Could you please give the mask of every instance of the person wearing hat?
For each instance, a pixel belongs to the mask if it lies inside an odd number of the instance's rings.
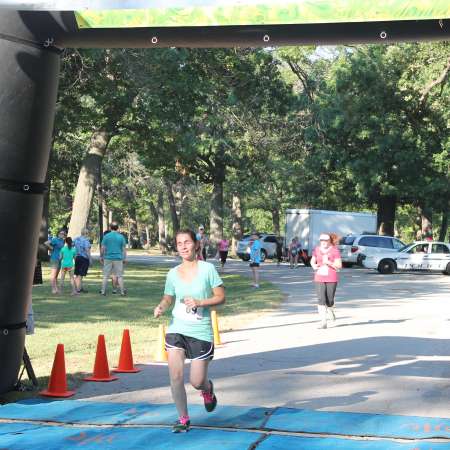
[[[318,299],[318,310],[320,318],[320,329],[327,329],[327,312],[330,312],[333,321],[336,319],[334,311],[335,296],[338,280],[338,272],[342,267],[342,262],[340,252],[336,246],[338,242],[338,236],[333,233],[322,233],[319,238],[320,244],[314,249],[311,260],[311,266],[314,271],[314,279],[316,286],[316,291]]]

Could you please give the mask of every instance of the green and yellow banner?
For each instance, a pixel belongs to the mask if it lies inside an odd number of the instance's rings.
[[[450,17],[450,0],[296,0],[287,1],[265,0],[177,0],[168,2],[148,1],[148,8],[130,9],[112,9],[76,11],[76,18],[79,28],[109,28],[215,26],[261,25],[304,24],[412,20],[446,19]]]

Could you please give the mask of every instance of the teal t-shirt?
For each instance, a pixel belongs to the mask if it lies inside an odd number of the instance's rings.
[[[52,247],[50,258],[53,261],[58,261],[60,258],[60,252],[62,248],[63,248],[65,244],[64,239],[58,238],[59,237],[55,237],[50,240],[50,244]]]
[[[123,251],[126,245],[126,241],[122,234],[116,231],[111,231],[103,237],[101,245],[105,248],[104,259],[115,260],[123,260]]]
[[[192,297],[199,300],[210,298],[213,294],[212,289],[223,284],[213,264],[202,261],[198,261],[198,272],[195,278],[189,283],[182,280],[178,274],[178,266],[170,270],[167,276],[164,294],[174,297],[175,302],[172,311],[172,319],[167,332],[170,333],[178,333],[204,341],[213,342],[213,334],[209,307],[198,307],[196,312],[186,310],[186,307],[183,301],[185,297]]]
[[[61,264],[61,268],[69,268],[74,266],[74,259],[77,253],[76,249],[74,246],[69,249],[66,244],[61,250],[60,252]]]

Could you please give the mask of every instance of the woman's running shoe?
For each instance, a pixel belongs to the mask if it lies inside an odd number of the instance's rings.
[[[213,384],[211,380],[209,380],[211,387],[210,391],[202,391],[201,394],[204,400],[204,405],[207,412],[213,412],[217,405],[217,399],[214,393],[214,391]]]
[[[179,433],[188,432],[190,429],[190,422],[189,418],[185,417],[180,417],[174,424],[172,430],[173,433]]]

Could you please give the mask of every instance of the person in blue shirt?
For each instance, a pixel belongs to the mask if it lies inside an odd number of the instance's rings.
[[[259,234],[253,233],[251,238],[252,242],[250,246],[250,266],[252,270],[253,282],[253,288],[259,288],[259,268],[261,261],[261,244],[259,238]]]
[[[173,305],[172,312],[172,319],[165,340],[167,353],[172,396],[178,412],[179,418],[173,427],[173,433],[189,432],[190,424],[184,380],[184,371],[185,359],[191,359],[190,372],[190,382],[195,389],[200,391],[203,398],[206,411],[211,412],[216,408],[217,400],[212,382],[208,378],[208,366],[214,355],[214,342],[211,318],[211,309],[225,302],[225,292],[222,281],[213,264],[198,259],[197,254],[200,244],[192,230],[179,230],[175,237],[177,250],[182,260],[181,264],[170,270],[167,275],[164,294],[160,302],[154,309],[154,318],[159,317]]]
[[[57,282],[59,274],[61,268],[60,253],[65,244],[66,233],[62,229],[58,233],[57,237],[54,237],[45,242],[45,246],[50,250],[50,262],[51,272],[50,276],[53,295],[59,293],[58,283]]]
[[[100,263],[103,264],[103,275],[102,288],[100,292],[102,295],[106,295],[106,289],[110,275],[116,275],[121,295],[125,296],[123,276],[123,265],[126,261],[127,254],[126,249],[126,241],[122,234],[118,232],[119,226],[115,221],[110,224],[110,232],[104,235],[101,245],[100,254]]]

